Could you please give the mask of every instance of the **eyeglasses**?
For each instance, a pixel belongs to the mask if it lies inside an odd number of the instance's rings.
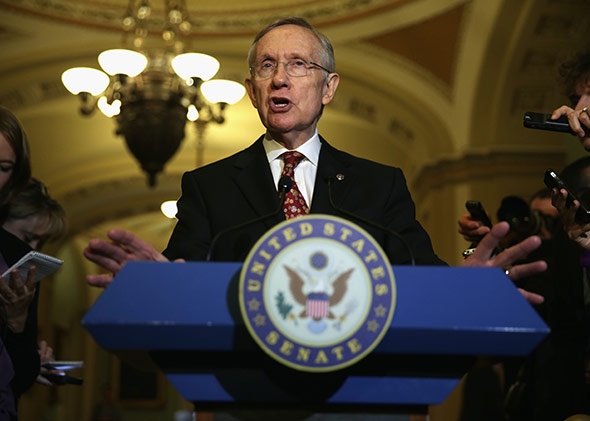
[[[282,63],[287,74],[292,77],[303,77],[309,75],[311,69],[318,68],[327,72],[328,73],[333,73],[321,65],[310,61],[309,63],[302,59],[292,59]],[[280,63],[268,60],[257,63],[254,67],[250,67],[250,71],[257,80],[263,80],[271,78],[275,73]]]

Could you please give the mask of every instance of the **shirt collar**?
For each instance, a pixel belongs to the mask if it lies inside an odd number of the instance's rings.
[[[294,150],[296,150],[304,155],[308,161],[310,161],[313,165],[317,167],[321,145],[317,128],[316,129],[313,136],[307,141],[299,147]],[[280,155],[288,150],[273,139],[268,137],[268,133],[263,140],[264,148],[269,162],[271,162],[279,157]]]

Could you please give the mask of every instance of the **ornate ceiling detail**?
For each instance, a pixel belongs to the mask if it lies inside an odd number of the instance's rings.
[[[361,16],[365,17],[381,13],[387,9],[393,9],[416,0],[320,0],[310,1],[284,0],[280,2],[265,0],[252,0],[241,2],[230,0],[187,0],[186,5],[190,15],[189,19],[193,27],[193,32],[201,36],[208,34],[215,35],[231,35],[256,33],[271,20],[288,15],[303,16],[320,27],[324,24]],[[98,2],[87,0],[1,0],[0,4],[20,11],[66,22],[117,30],[121,28],[121,18],[127,9],[127,2],[122,0],[105,0]],[[158,31],[162,26],[163,18],[164,0],[151,0],[153,11],[149,30]]]
[[[499,174],[516,179],[523,174],[537,173],[542,174],[546,168],[562,168],[566,161],[565,153],[545,152],[530,152],[525,162],[521,153],[501,152],[492,152],[485,154],[468,154],[460,160],[443,160],[433,165],[426,166],[411,186],[413,192],[421,193],[439,189],[445,186],[460,183],[466,180],[473,181],[490,180]]]
[[[25,86],[18,86],[11,90],[4,92],[0,92],[0,104],[10,109],[16,109],[56,99],[60,97],[66,97],[69,95],[59,80],[51,79],[47,78],[46,80],[40,80],[35,82],[31,82]]]
[[[434,75],[449,86],[452,85],[455,73],[455,65],[459,47],[462,23],[465,8],[463,4],[442,14],[410,26],[371,38],[365,41],[385,49],[390,52],[401,56],[430,70]]]

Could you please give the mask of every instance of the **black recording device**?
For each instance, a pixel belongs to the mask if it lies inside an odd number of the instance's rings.
[[[569,124],[566,116],[562,116],[555,120],[551,120],[551,114],[534,112],[525,112],[523,119],[523,123],[524,127],[529,128],[574,134]]]
[[[472,200],[467,200],[465,205],[472,219],[481,222],[486,226],[490,228],[492,227],[492,223],[483,205],[480,201]],[[474,253],[476,244],[474,242],[471,247],[463,251],[462,254],[465,258]]]
[[[64,373],[46,373],[44,374],[40,374],[52,383],[56,385],[64,385],[68,384],[75,385],[83,385],[83,379],[67,375]]]
[[[471,218],[474,220],[482,222],[486,226],[490,228],[492,227],[492,223],[487,214],[481,202],[474,200],[468,200],[465,204],[466,208],[470,214]]]
[[[547,187],[551,188],[564,189],[567,191],[566,206],[569,207],[573,205],[575,199],[581,204],[576,213],[576,222],[583,224],[590,223],[590,207],[586,203],[573,193],[572,189],[563,181],[555,171],[549,168],[545,171],[544,181]]]

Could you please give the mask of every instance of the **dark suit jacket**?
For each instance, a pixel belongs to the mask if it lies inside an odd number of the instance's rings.
[[[182,195],[178,202],[178,221],[164,254],[170,259],[203,260],[207,257],[212,238],[218,235],[212,254],[212,260],[223,261],[243,261],[254,244],[268,229],[284,220],[283,212],[278,212],[280,203],[263,145],[263,136],[246,149],[219,161],[184,174],[182,181]],[[385,230],[376,228],[342,214],[330,202],[330,193],[335,206],[402,235],[413,252],[417,265],[437,265],[446,264],[434,254],[429,236],[415,218],[415,207],[408,190],[405,178],[401,170],[356,157],[333,148],[323,138],[310,212],[341,216],[353,221],[372,234],[387,253],[392,264],[408,264],[410,260],[408,252],[403,243]],[[240,229],[230,228],[265,215],[273,215],[261,221],[250,224]],[[336,180],[337,173],[344,176],[342,180]],[[333,180],[329,189],[329,179]]]

